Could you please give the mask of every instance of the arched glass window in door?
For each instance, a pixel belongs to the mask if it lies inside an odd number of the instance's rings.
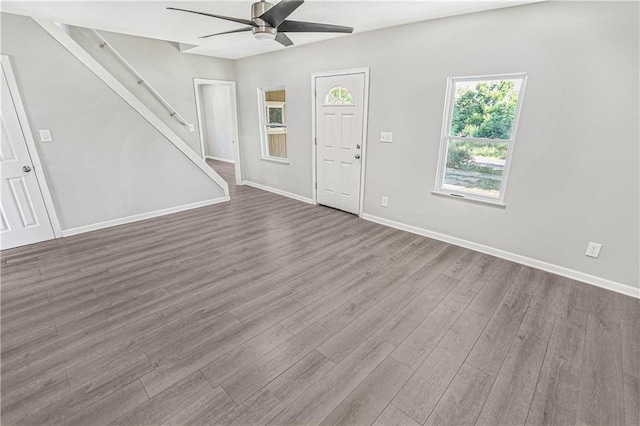
[[[325,98],[325,105],[354,105],[354,100],[350,92],[345,88],[341,86],[334,86],[328,93]]]

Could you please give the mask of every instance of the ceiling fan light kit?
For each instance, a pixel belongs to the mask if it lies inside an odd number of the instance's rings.
[[[167,9],[202,15],[248,25],[247,27],[234,30],[206,35],[198,38],[206,38],[218,35],[249,31],[259,40],[274,40],[286,47],[294,44],[285,32],[316,32],[339,33],[353,33],[352,27],[310,22],[292,21],[285,19],[292,13],[305,1],[301,0],[283,0],[274,5],[263,0],[252,4],[251,9],[251,20],[231,17],[183,9],[168,7]]]
[[[254,36],[257,40],[273,40],[276,38],[277,30],[269,27],[261,28],[253,27],[252,32]]]

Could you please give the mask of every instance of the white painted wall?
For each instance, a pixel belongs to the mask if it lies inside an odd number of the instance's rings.
[[[370,66],[371,72],[365,213],[430,230],[639,288],[639,83],[639,4],[630,2],[548,2],[420,23],[361,34],[236,61],[244,179],[310,198],[311,194],[311,111],[310,76],[312,72]],[[506,210],[432,195],[434,189],[447,76],[524,72],[530,73],[506,195]],[[261,161],[256,87],[285,85],[288,105],[289,165]],[[584,257],[589,240],[605,244],[599,259]],[[380,131],[393,131],[394,143],[382,145],[378,139]],[[381,196],[389,196],[389,208],[380,207]]]
[[[64,231],[65,230],[223,197],[223,189],[216,184],[136,112],[30,18],[2,13],[0,17],[2,42],[0,52],[10,56],[34,137],[39,142],[38,129],[51,129],[53,143],[36,143]]]
[[[233,121],[230,86],[226,85],[200,85],[202,109],[203,129],[205,144],[205,152],[207,156],[234,161]]]

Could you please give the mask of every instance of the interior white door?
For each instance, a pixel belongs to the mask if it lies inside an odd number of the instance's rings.
[[[315,78],[316,107],[316,132],[317,144],[316,149],[317,203],[335,208],[358,215],[359,210],[361,181],[365,80],[365,73],[356,73]]]
[[[33,166],[12,97],[18,94],[10,92],[5,71],[3,66],[1,83],[2,87],[0,125],[0,167],[1,171],[0,218],[0,249],[7,249],[55,238],[36,176],[33,170]]]

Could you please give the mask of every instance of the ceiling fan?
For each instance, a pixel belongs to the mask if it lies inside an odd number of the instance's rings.
[[[167,9],[197,14],[244,24],[249,26],[234,30],[206,35],[198,38],[206,38],[218,35],[250,31],[254,34],[256,39],[265,40],[274,40],[286,47],[295,44],[285,33],[290,32],[318,32],[341,33],[352,33],[355,28],[344,26],[319,23],[287,20],[286,18],[305,2],[301,0],[283,0],[274,5],[262,0],[251,5],[251,20],[206,13],[178,8],[168,7]]]

